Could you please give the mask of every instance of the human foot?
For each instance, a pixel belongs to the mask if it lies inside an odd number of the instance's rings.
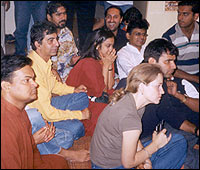
[[[67,150],[62,148],[59,154],[65,158],[67,160],[74,162],[80,162],[89,161],[90,159],[90,157],[89,150],[77,150],[79,151]]]
[[[69,158],[70,161],[75,162],[83,162],[91,160],[90,159],[90,155],[88,150],[81,150],[77,151],[69,151],[71,152],[68,158]]]

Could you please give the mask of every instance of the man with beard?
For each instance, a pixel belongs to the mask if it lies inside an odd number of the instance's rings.
[[[62,3],[54,1],[50,1],[52,2],[49,2],[46,8],[46,16],[48,21],[52,22],[57,26],[58,36],[58,40],[60,45],[56,56],[52,56],[51,59],[53,63],[53,68],[52,72],[56,74],[56,70],[57,71],[60,77],[62,82],[65,82],[69,73],[72,68],[72,66],[79,57],[78,54],[78,49],[75,43],[73,35],[71,31],[66,26],[67,19],[67,15],[65,7]]]
[[[114,47],[116,51],[116,52],[120,50],[123,46],[125,46],[128,41],[126,37],[126,32],[124,30],[120,29],[120,25],[122,21],[123,17],[123,12],[120,7],[116,6],[110,6],[110,7],[106,9],[105,14],[105,22],[104,29],[107,29],[112,31],[115,36],[115,40]],[[85,41],[84,45],[82,49],[86,49],[89,46],[91,38],[94,34],[95,31],[89,34],[88,35]],[[116,59],[115,61],[115,73],[117,73],[118,74],[116,62]]]
[[[197,22],[197,20],[199,16],[199,1],[180,1],[178,4],[178,14],[177,18],[178,22],[165,32],[162,37],[167,39],[173,43],[175,45],[176,45],[179,50],[179,55],[177,58],[176,64],[178,68],[175,72],[174,76],[181,78],[182,78],[199,83],[199,22]]]
[[[165,92],[159,104],[157,105],[151,104],[146,106],[144,114],[142,118],[142,128],[143,130],[140,137],[141,141],[145,141],[151,138],[153,132],[156,126],[160,121],[164,120],[165,122],[164,126],[167,130],[168,133],[172,132],[184,135],[188,143],[188,151],[186,160],[184,164],[185,168],[190,169],[199,169],[199,154],[198,145],[194,145],[198,142],[199,134],[199,101],[198,94],[196,94],[197,98],[191,97],[189,92],[182,83],[186,80],[175,77],[173,77],[173,73],[176,68],[175,61],[178,54],[178,50],[176,46],[170,42],[164,39],[155,39],[150,42],[146,47],[144,53],[144,63],[148,63],[155,64],[160,66],[164,74],[165,79],[163,83],[163,88]],[[117,89],[126,86],[126,78],[122,79],[118,85]]]

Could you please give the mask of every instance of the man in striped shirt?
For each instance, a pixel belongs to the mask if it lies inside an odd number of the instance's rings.
[[[199,29],[199,24],[196,20],[198,19],[199,15],[199,2],[197,1],[182,1],[178,3],[178,16],[177,18],[178,22],[162,35],[162,37],[167,39],[173,43],[175,45],[176,45],[179,50],[179,55],[177,58],[176,64],[178,69],[176,71],[174,75],[174,76],[192,81],[199,83]]]

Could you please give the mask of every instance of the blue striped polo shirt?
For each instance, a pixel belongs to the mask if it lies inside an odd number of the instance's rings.
[[[176,64],[178,68],[179,69],[191,74],[194,74],[199,73],[199,23],[197,22],[196,21],[194,30],[192,34],[190,42],[188,39],[184,34],[178,24],[178,23],[174,25],[167,31],[162,35],[162,37],[167,39],[170,41],[175,45],[176,45],[179,50],[179,55],[177,58]]]

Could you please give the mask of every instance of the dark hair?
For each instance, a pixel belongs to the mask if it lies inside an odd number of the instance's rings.
[[[156,39],[150,42],[146,47],[144,53],[144,62],[148,62],[149,58],[154,58],[158,63],[159,59],[163,53],[169,54],[171,55],[175,55],[177,57],[179,53],[178,54],[178,49],[174,44],[169,41],[165,39],[159,38],[160,39]]]
[[[30,65],[31,67],[32,63],[32,60],[26,56],[20,55],[3,55],[5,56],[1,56],[1,82],[4,81],[12,82],[12,80],[13,72],[14,72],[26,66],[26,65]]]
[[[127,9],[124,14],[123,17],[122,23],[123,22],[125,22],[130,23],[128,22],[136,20],[140,19],[141,20],[143,16],[142,15],[140,11],[135,7],[130,7],[132,8]]]
[[[131,34],[134,28],[135,29],[136,28],[143,29],[147,30],[149,26],[149,24],[147,20],[146,19],[143,19],[139,20],[131,21],[128,25],[127,29],[127,33]]]
[[[196,1],[190,0],[188,1],[180,1],[178,4],[178,6],[192,6],[192,11],[195,15],[195,13],[199,13],[199,1]]]
[[[48,13],[51,17],[53,13],[56,13],[58,8],[60,7],[64,7],[66,9],[63,3],[58,1],[51,1],[47,4],[46,9],[46,16]]]
[[[99,29],[95,30],[93,35],[90,41],[89,47],[86,48],[86,47],[82,50],[81,55],[81,56],[77,62],[76,63],[77,65],[78,61],[79,61],[84,58],[93,58],[97,60],[100,60],[99,53],[97,49],[96,49],[99,44],[101,46],[102,43],[109,38],[115,38],[115,37],[112,31],[102,28]]]
[[[121,8],[117,6],[113,5],[109,7],[105,10],[104,16],[106,17],[107,15],[108,10],[112,8],[118,9],[120,13],[120,17],[122,18],[123,16],[123,12]]]
[[[32,27],[30,31],[31,43],[32,49],[35,50],[36,50],[35,42],[37,41],[40,44],[42,44],[42,40],[44,39],[45,35],[54,34],[52,33],[57,33],[57,28],[55,24],[51,22],[47,21],[42,21],[44,22],[36,22]]]

